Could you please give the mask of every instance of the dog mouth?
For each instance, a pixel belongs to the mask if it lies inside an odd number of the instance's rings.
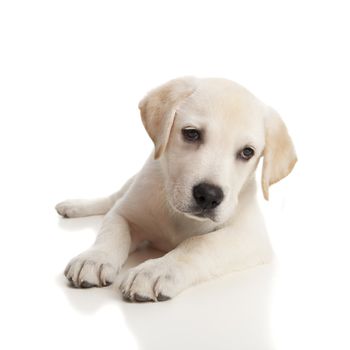
[[[205,221],[210,220],[214,222],[218,222],[218,220],[216,210],[212,209],[203,209],[193,205],[189,206],[177,205],[171,202],[169,202],[171,208],[177,212],[182,214],[190,218],[195,219],[199,221]]]
[[[201,221],[204,220],[208,220],[208,219],[214,222],[218,221],[217,220],[215,212],[211,210],[207,210],[203,209],[201,210],[197,210],[183,211],[183,212],[185,215],[190,217]]]

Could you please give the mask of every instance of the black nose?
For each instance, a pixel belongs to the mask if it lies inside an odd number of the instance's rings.
[[[201,183],[193,187],[193,197],[195,198],[196,202],[200,208],[205,209],[213,209],[219,205],[222,201],[224,196],[222,189],[220,187],[212,185],[205,183]]]

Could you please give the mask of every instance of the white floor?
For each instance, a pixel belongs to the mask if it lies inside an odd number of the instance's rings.
[[[20,216],[16,212],[13,199],[7,200],[13,210],[7,210],[1,238],[2,256],[2,293],[1,304],[2,334],[0,342],[6,345],[6,349],[36,348],[41,349],[111,348],[152,350],[165,349],[349,349],[349,268],[350,264],[349,245],[349,231],[345,232],[343,218],[346,211],[339,210],[339,224],[322,209],[322,204],[307,204],[313,188],[301,201],[291,178],[286,186],[275,185],[271,202],[263,205],[277,257],[274,263],[223,277],[190,289],[169,302],[134,304],[123,301],[118,291],[113,288],[81,290],[68,287],[62,272],[68,260],[90,244],[101,221],[101,216],[78,219],[60,219],[53,209],[54,201],[62,199],[65,186],[61,184],[53,185],[57,178],[52,183],[52,193],[48,186],[40,187],[40,181],[29,182],[27,191],[20,201]],[[127,264],[131,265],[159,253],[152,251],[143,251],[134,255]],[[72,190],[74,184],[68,184],[68,192]]]

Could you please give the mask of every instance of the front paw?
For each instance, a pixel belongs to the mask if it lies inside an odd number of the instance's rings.
[[[120,289],[125,299],[132,301],[142,302],[155,301],[165,301],[170,299],[184,289],[184,278],[179,265],[173,261],[163,257],[161,258],[149,260],[127,271],[125,276],[120,285]]]
[[[119,267],[107,252],[91,249],[82,253],[70,261],[65,269],[64,274],[74,287],[80,288],[101,287],[108,286],[115,280]]]
[[[77,200],[67,200],[57,204],[55,207],[57,213],[65,218],[73,218],[83,216],[82,210],[81,201]]]

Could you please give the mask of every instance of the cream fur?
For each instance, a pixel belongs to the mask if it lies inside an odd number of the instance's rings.
[[[173,297],[189,286],[227,272],[242,269],[269,261],[271,257],[271,248],[256,198],[255,170],[260,158],[264,156],[262,183],[264,195],[268,199],[268,187],[289,174],[297,160],[291,139],[283,122],[276,112],[266,106],[240,85],[224,79],[198,79],[191,76],[173,80],[150,92],[139,104],[143,123],[155,146],[155,150],[139,173],[127,182],[121,190],[112,196],[95,200],[71,200],[60,203],[55,207],[60,214],[67,217],[106,214],[104,221],[94,245],[71,261],[66,268],[65,275],[77,287],[103,286],[113,282],[129,254],[143,242],[148,241],[155,247],[167,252],[163,257],[146,261],[119,278],[120,288],[125,298],[135,301],[161,301]],[[225,198],[209,218],[198,218],[193,210],[192,187],[201,182],[206,182],[221,186]],[[199,144],[190,144],[184,141],[181,130],[186,127],[193,127],[202,130],[204,140]],[[253,146],[256,155],[246,162],[238,158],[237,153],[247,145]]]

